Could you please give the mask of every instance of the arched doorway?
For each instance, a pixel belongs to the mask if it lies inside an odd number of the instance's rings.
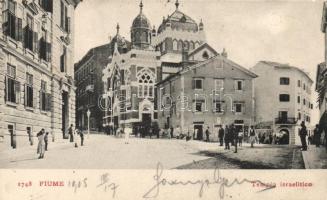
[[[278,144],[284,144],[282,145],[289,144],[289,136],[290,138],[289,130],[287,129],[282,129],[279,131],[279,135],[278,133],[277,138]]]

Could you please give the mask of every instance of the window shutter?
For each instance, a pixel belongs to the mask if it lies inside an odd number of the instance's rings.
[[[195,81],[196,80],[192,79],[192,89],[195,89]]]
[[[66,29],[67,33],[71,33],[71,19],[72,18],[68,17],[66,19]]]
[[[30,101],[30,106],[33,107],[34,107],[34,100],[33,91],[33,87],[31,87],[29,91],[29,97],[28,97]]]
[[[24,84],[24,105],[27,106],[28,99],[29,97],[28,98],[28,93],[27,84]]]
[[[50,111],[51,109],[51,94],[47,93],[46,96],[46,111]]]
[[[51,43],[46,43],[46,61],[49,62],[51,61]]]
[[[39,109],[42,110],[42,100],[43,102],[42,95],[42,90],[40,90],[39,93]]]
[[[17,18],[18,27],[17,28],[18,36],[17,40],[23,42],[23,32],[22,23],[22,19],[21,18]]]
[[[60,71],[63,72],[64,72],[64,57],[63,53],[60,57]]]
[[[33,34],[33,41],[34,39],[33,43],[34,45],[34,49],[33,47],[34,52],[38,53],[39,49],[39,45],[38,34],[37,32],[32,32]]]
[[[45,8],[46,6],[46,11],[52,13],[53,11],[53,0],[44,0],[44,2],[46,3],[45,6],[46,4]]]
[[[15,82],[15,96],[16,98],[15,99],[17,104],[21,103],[20,102],[20,82],[16,81]]]
[[[34,90],[35,89],[32,90],[33,94],[33,107],[36,108],[37,108],[37,96]]]
[[[19,22],[17,21],[19,21],[17,17],[14,22],[15,22],[15,37],[14,35],[16,41],[17,40],[18,42],[19,38],[18,40],[19,36],[19,33],[18,28],[19,30],[18,25]]]
[[[8,19],[9,11],[7,10],[6,9],[3,13],[3,23],[2,25],[3,31],[5,35],[9,35],[9,24]]]
[[[4,94],[5,102],[7,101],[8,93],[7,95],[8,91],[8,83],[7,76],[5,76],[5,89]]]

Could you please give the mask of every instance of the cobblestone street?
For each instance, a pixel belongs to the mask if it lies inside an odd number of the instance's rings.
[[[246,144],[240,148],[236,155],[232,150],[226,151],[216,143],[207,143],[199,141],[194,141],[158,139],[131,138],[128,145],[123,138],[116,138],[111,136],[99,135],[91,135],[89,139],[85,136],[85,146],[74,148],[74,145],[67,140],[52,142],[49,145],[49,151],[46,152],[44,159],[39,160],[36,151],[36,145],[14,150],[8,149],[0,153],[0,168],[24,168],[64,169],[68,168],[79,169],[102,169],[106,168],[117,169],[149,169],[154,168],[159,161],[168,169],[176,168],[185,169],[199,169],[214,168],[217,166],[222,169],[239,168],[278,169],[303,168],[303,160],[298,148],[291,148],[284,146],[258,145],[252,149]]]

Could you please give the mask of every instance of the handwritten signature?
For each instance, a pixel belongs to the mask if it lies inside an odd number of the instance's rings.
[[[154,177],[155,183],[143,196],[143,198],[155,198],[159,196],[161,186],[174,186],[178,185],[182,186],[195,185],[199,185],[199,194],[198,192],[199,197],[202,197],[206,187],[208,188],[211,185],[219,185],[219,195],[220,199],[224,199],[225,195],[225,187],[229,188],[235,185],[240,185],[246,183],[259,183],[265,186],[266,187],[262,190],[258,192],[261,192],[267,190],[272,189],[276,187],[275,185],[267,185],[259,180],[252,180],[244,179],[240,180],[237,178],[235,178],[231,181],[228,179],[222,176],[220,171],[217,167],[214,171],[212,179],[206,179],[190,180],[184,181],[176,180],[170,180],[166,178],[163,177],[163,165],[159,162],[156,169],[156,173]]]

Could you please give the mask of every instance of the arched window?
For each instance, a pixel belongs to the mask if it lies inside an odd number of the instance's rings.
[[[193,50],[194,48],[194,44],[191,40],[189,47],[190,50]]]
[[[188,41],[184,41],[184,50],[189,50],[189,42]]]
[[[138,97],[154,97],[154,89],[155,79],[155,75],[151,70],[147,69],[142,69],[141,71],[137,73],[138,87]]]
[[[183,43],[184,42],[180,41],[178,43],[178,51],[182,51],[183,49]]]
[[[199,47],[200,46],[199,42],[196,42],[195,45],[195,49]]]
[[[178,42],[175,40],[173,40],[173,50],[177,51],[178,49]]]

